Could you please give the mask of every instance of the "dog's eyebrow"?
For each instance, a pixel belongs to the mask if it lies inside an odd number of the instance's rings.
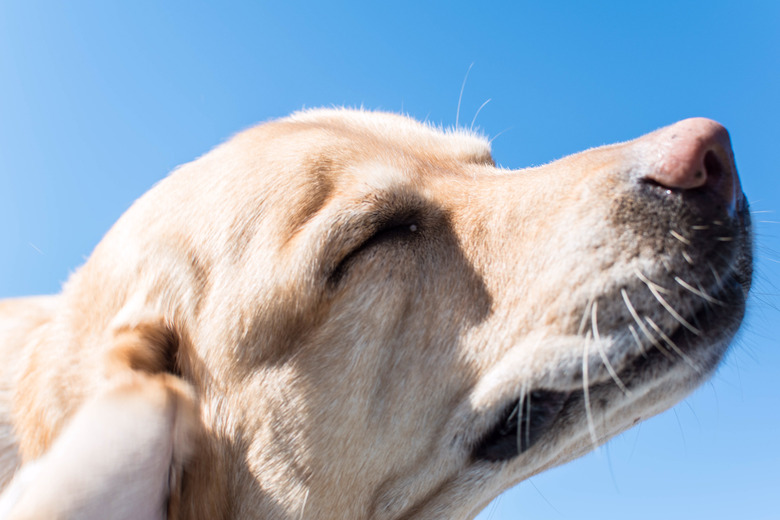
[[[291,198],[288,214],[290,219],[289,224],[289,236],[293,236],[325,206],[331,198],[334,188],[334,183],[330,175],[334,162],[327,157],[317,156],[308,165],[309,176],[304,184],[300,185],[298,189],[306,195]]]

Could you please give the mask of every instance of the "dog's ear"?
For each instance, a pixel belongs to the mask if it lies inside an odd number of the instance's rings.
[[[120,375],[129,371],[136,371],[150,374],[167,373],[175,375],[180,375],[179,357],[180,351],[183,347],[181,335],[177,332],[174,326],[161,316],[153,316],[116,324],[112,329],[112,346],[108,351],[106,357],[106,377],[110,379],[116,375]]]
[[[181,345],[174,330],[161,318],[141,320],[115,328],[112,347],[108,351],[106,361],[106,383],[95,397],[86,401],[70,420],[44,456],[22,468],[0,500],[0,514],[4,505],[11,519],[75,518],[154,519],[177,518],[180,490],[185,465],[195,449],[201,430],[198,404],[192,387],[177,375],[177,350]]]

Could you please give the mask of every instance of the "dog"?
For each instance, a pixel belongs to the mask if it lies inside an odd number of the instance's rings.
[[[501,491],[531,476],[582,455],[613,436],[677,403],[714,372],[741,322],[752,275],[750,220],[726,129],[709,119],[687,119],[629,142],[592,149],[542,166],[513,172],[495,166],[487,139],[464,130],[441,130],[400,115],[359,110],[309,110],[244,131],[197,160],[179,168],[140,199],[123,215],[58,295],[0,302],[0,487],[4,487],[0,508],[8,518],[357,519],[470,519]]]

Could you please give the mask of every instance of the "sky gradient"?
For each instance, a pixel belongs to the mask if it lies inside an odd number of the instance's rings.
[[[243,128],[306,107],[343,105],[404,112],[445,126],[475,126],[492,138],[495,162],[513,168],[541,164],[586,148],[633,138],[686,117],[703,116],[721,121],[730,131],[743,187],[751,203],[756,235],[756,276],[746,323],[716,376],[682,404],[616,438],[597,452],[520,484],[489,506],[479,519],[734,519],[767,520],[780,518],[780,393],[776,384],[780,371],[780,238],[778,145],[780,134],[780,1],[518,2],[266,2],[21,2],[0,2],[0,255],[0,297],[56,292],[128,206],[171,169],[198,156]],[[461,85],[470,67],[468,78],[458,107]]]

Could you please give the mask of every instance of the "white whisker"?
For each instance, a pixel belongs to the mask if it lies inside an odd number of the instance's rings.
[[[697,230],[708,230],[710,226],[706,225],[695,225],[690,227],[692,228],[690,229]]]
[[[515,413],[517,414],[517,438],[516,440],[518,453],[522,453],[523,449],[523,436],[524,432],[522,426],[525,411],[523,406],[528,394],[527,387],[527,383],[524,383],[521,388],[518,403],[510,415],[510,421]],[[526,446],[529,444],[527,441]]]
[[[473,61],[469,66],[464,78],[460,91],[456,113],[456,117],[455,128],[458,128],[459,122],[459,115],[461,106],[462,98],[467,80],[470,72],[474,64]]]
[[[659,335],[666,344],[683,359],[686,364],[687,364],[697,372],[701,373],[702,371],[701,367],[690,359],[676,344],[668,335],[664,333],[661,329],[653,320],[646,316],[645,319],[650,325]]]
[[[532,392],[527,392],[525,398],[525,415],[526,419],[525,438],[525,446],[530,446],[530,437],[531,415],[531,402]]]
[[[688,253],[686,251],[682,251],[682,253],[681,253],[684,259],[689,265],[694,266],[695,264]]]
[[[631,395],[630,391],[621,380],[611,364],[602,346],[597,322],[598,314],[598,302],[597,300],[593,302],[591,323],[593,335],[597,349],[602,361],[611,377],[625,395]]]
[[[723,242],[729,242],[733,241],[733,237],[724,236],[722,237],[716,237],[716,240]]]
[[[480,112],[491,100],[489,97],[480,107],[479,107],[475,114],[473,118],[470,126],[470,130],[473,130],[474,125],[477,118]]]
[[[689,240],[679,233],[674,230],[670,230],[670,234],[681,242],[686,245],[691,245],[691,244],[690,240]]]
[[[588,346],[590,338],[590,332],[584,343],[584,351],[582,365],[582,376],[584,403],[587,423],[592,444],[595,450],[598,446],[598,436],[597,438],[591,407],[589,391],[589,378],[588,371],[589,359]]]
[[[504,133],[506,132],[514,129],[514,127],[509,127],[499,132],[489,140],[489,144],[493,145],[491,143]]]
[[[668,294],[671,292],[664,287],[654,282],[647,277],[638,269],[634,267],[634,272],[637,277],[644,283],[649,287],[651,286],[655,288],[659,293]]]
[[[581,321],[579,326],[577,336],[581,336],[585,333],[585,329],[589,315],[591,314],[591,308],[593,304],[593,299],[590,299],[587,303],[585,307]]]
[[[307,488],[301,508],[299,516],[299,520],[302,520],[304,517],[305,508],[308,500],[310,489],[311,488]]]
[[[655,347],[670,360],[674,360],[669,351],[659,343],[653,334],[649,331],[640,318],[634,307],[632,305],[625,289],[620,289],[625,303],[632,317],[639,327],[642,332]]]
[[[661,295],[660,291],[657,290],[654,283],[646,283],[648,288],[656,299],[669,313],[673,318],[690,331],[696,335],[701,335],[701,331],[692,325],[675,310]]]
[[[711,296],[699,288],[700,289],[695,288],[689,284],[679,277],[675,275],[675,281],[687,290],[711,303],[723,306],[725,303]]]
[[[646,353],[643,345],[636,331],[636,330],[632,324],[629,324],[629,329],[632,336],[639,349],[642,356],[646,358]]]
[[[708,266],[714,277],[718,286],[722,286],[722,280],[720,276],[712,265],[712,264],[708,262]]]

